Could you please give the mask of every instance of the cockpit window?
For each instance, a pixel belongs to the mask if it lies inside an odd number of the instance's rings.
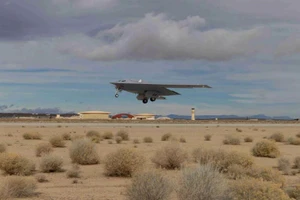
[[[120,80],[117,82],[126,82],[126,80]]]

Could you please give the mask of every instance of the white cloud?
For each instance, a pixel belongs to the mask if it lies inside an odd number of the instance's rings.
[[[248,30],[229,30],[223,29],[201,30],[205,24],[205,20],[197,16],[187,17],[186,19],[177,21],[168,19],[166,15],[162,14],[155,15],[151,13],[145,15],[145,17],[135,22],[122,25],[119,24],[110,29],[98,32],[97,38],[92,40],[88,38],[82,38],[77,41],[71,41],[60,46],[61,51],[65,53],[70,53],[82,58],[99,61],[126,60],[184,60],[189,59],[217,61],[229,60],[234,58],[248,55],[255,52],[259,45],[259,40],[262,36],[264,32],[264,28],[256,28]]]

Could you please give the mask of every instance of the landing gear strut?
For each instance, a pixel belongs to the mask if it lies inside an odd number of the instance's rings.
[[[146,98],[145,98],[142,100],[144,104],[147,104],[148,103],[148,99]]]

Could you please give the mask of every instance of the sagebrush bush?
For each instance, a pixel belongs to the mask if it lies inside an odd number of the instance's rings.
[[[36,180],[32,177],[9,176],[8,176],[3,179],[2,182],[0,190],[0,199],[20,198],[35,196],[35,190],[37,189],[37,185]]]
[[[79,166],[75,164],[76,165],[73,165],[71,169],[67,171],[66,175],[67,175],[68,178],[80,178],[80,171]]]
[[[156,151],[155,156],[151,159],[154,164],[158,167],[164,168],[167,169],[177,169],[181,168],[184,162],[187,161],[188,157],[188,156],[187,152],[180,147],[177,143],[169,143],[169,144],[162,148]]]
[[[49,143],[41,143],[37,145],[35,151],[36,156],[39,157],[50,153],[53,152],[53,148],[51,144]]]
[[[0,169],[4,171],[6,174],[11,175],[18,175],[25,176],[33,174],[33,172],[35,169],[35,165],[33,162],[26,158],[20,155],[11,153],[1,153],[0,156]]]
[[[173,189],[171,183],[162,173],[155,171],[147,171],[145,172],[139,173],[133,177],[131,185],[129,185],[126,189],[126,196],[128,200],[168,200]]]
[[[122,137],[118,136],[116,136],[115,139],[116,143],[119,144],[122,142]]]
[[[108,154],[105,159],[104,163],[105,173],[108,176],[117,176],[130,177],[135,173],[140,171],[144,166],[146,161],[145,157],[135,150],[133,149],[125,148],[121,148],[116,151]]]
[[[204,135],[205,142],[206,141],[210,141],[212,136],[211,134],[208,134]]]
[[[224,141],[223,139],[223,144],[228,145],[240,145],[241,142],[239,137],[234,135],[226,135]]]
[[[143,139],[144,143],[153,143],[153,138],[151,137],[146,137]]]
[[[300,169],[300,156],[296,156],[298,157],[295,157],[294,162],[294,166],[295,168]]]
[[[184,169],[183,174],[180,180],[179,189],[178,187],[177,195],[179,200],[222,200],[225,193],[227,189],[227,183],[223,175],[219,173],[217,169],[210,165],[203,165],[193,169]]]
[[[140,143],[139,139],[134,139],[133,142],[135,144],[139,144]]]
[[[105,132],[103,135],[103,139],[113,139],[113,133],[111,132]]]
[[[296,185],[298,186],[286,188],[285,191],[288,195],[289,197],[293,199],[298,200],[300,199],[300,185]]]
[[[36,132],[27,132],[29,133],[24,133],[23,136],[24,139],[29,140],[38,140],[42,139],[42,137],[40,133]]]
[[[184,143],[186,143],[186,139],[184,137],[180,137],[179,142]]]
[[[1,143],[0,144],[0,153],[2,153],[6,151],[6,145]]]
[[[124,130],[119,130],[116,134],[117,138],[118,136],[122,138],[122,140],[127,141],[129,140],[129,133]]]
[[[284,142],[284,135],[280,132],[275,132],[277,133],[274,133],[268,138],[277,142]]]
[[[242,129],[236,128],[237,133],[238,132],[242,132]]]
[[[171,133],[167,133],[165,134],[161,137],[161,141],[169,141],[167,140],[171,139],[172,135]]]
[[[266,140],[262,140],[264,141],[257,142],[253,148],[252,149],[252,154],[257,157],[266,157],[275,158],[279,156],[280,154],[279,148],[278,147],[275,142]]]
[[[287,175],[291,173],[291,164],[289,160],[290,159],[285,158],[281,158],[279,159],[278,160],[278,169],[283,172],[283,174]]]
[[[95,137],[100,138],[101,138],[101,135],[98,131],[92,130],[90,132],[89,130],[86,134],[86,137],[95,138],[93,137],[97,138]]]
[[[57,135],[53,136],[49,139],[50,144],[54,147],[65,147],[65,142],[62,137],[63,136]]]
[[[300,138],[300,133],[298,133],[297,132],[296,137]]]
[[[71,138],[72,142],[73,141],[80,139],[82,139],[86,138],[82,135],[81,135],[75,134],[77,135],[73,135]]]
[[[48,182],[48,180],[44,174],[37,174],[35,177],[35,178],[37,181],[37,182],[41,183]]]
[[[296,138],[290,137],[289,139],[288,137],[287,144],[294,145],[300,145],[300,138]]]
[[[62,171],[63,161],[64,160],[60,157],[53,155],[50,154],[48,155],[43,156],[40,162],[40,170],[45,173],[55,172],[59,172]]]
[[[72,142],[72,143],[69,150],[70,156],[71,159],[73,163],[75,163],[83,165],[98,164],[100,161],[99,155],[98,154],[94,143],[89,140],[85,139],[80,139]]]
[[[244,199],[253,200],[289,200],[289,198],[281,188],[276,184],[270,182],[266,182],[261,180],[255,179],[242,179],[235,181],[230,184],[230,188],[228,193],[229,199],[240,200],[246,200]]]
[[[71,139],[71,134],[69,133],[63,133],[62,136],[63,139],[66,140],[71,140],[72,138]]]
[[[251,143],[249,142],[253,142],[253,138],[249,136],[248,136],[244,138],[244,142]]]

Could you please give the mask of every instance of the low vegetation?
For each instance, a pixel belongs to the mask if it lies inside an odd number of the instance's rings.
[[[294,162],[294,166],[296,169],[300,169],[300,156],[296,156],[298,157],[295,157]]]
[[[62,136],[58,135],[54,135],[56,136],[52,136],[49,140],[50,144],[54,147],[60,147],[58,148],[65,147],[65,141],[64,141]]]
[[[108,176],[115,176],[130,177],[135,173],[139,172],[144,166],[146,161],[145,157],[135,150],[134,149],[126,148],[121,148],[114,152],[108,154],[105,159],[104,162],[105,174]]]
[[[17,154],[9,153],[4,153],[0,154],[0,169],[9,175],[18,175],[25,176],[33,174],[33,172],[35,169],[35,165],[33,162],[26,158]]]
[[[212,135],[211,134],[207,134],[205,135],[204,136],[204,140],[207,141],[211,141]]]
[[[298,138],[300,138],[300,133],[297,133],[296,136]]]
[[[135,144],[139,144],[140,143],[139,139],[134,139],[133,142]]]
[[[129,139],[129,133],[124,130],[120,130],[116,133],[116,137],[120,137],[123,139],[121,140],[128,141]]]
[[[240,138],[238,136],[232,135],[226,135],[224,141],[223,139],[223,144],[228,145],[240,145],[241,143]]]
[[[170,196],[173,189],[170,181],[161,173],[157,171],[148,171],[140,173],[133,177],[131,185],[129,185],[126,189],[126,195],[128,200],[164,200],[169,199]]]
[[[71,134],[69,133],[63,133],[62,136],[63,140],[71,140],[72,138],[71,139]]]
[[[286,188],[285,191],[287,193],[289,197],[293,199],[298,200],[300,199],[300,185],[296,185],[298,186],[290,187]]]
[[[167,133],[165,134],[161,137],[161,141],[167,141],[171,139],[172,135],[171,133]]]
[[[6,145],[1,143],[0,144],[0,153],[6,152]]]
[[[35,177],[28,177],[12,176],[8,176],[2,180],[2,182],[0,190],[0,199],[20,198],[30,197],[35,195],[35,192],[37,188],[37,184],[35,179],[33,178]]]
[[[37,182],[41,183],[48,182],[48,180],[44,174],[37,174],[35,177],[35,178],[37,181]]]
[[[289,139],[288,137],[287,144],[294,145],[300,145],[300,138],[298,138],[290,137]]]
[[[286,158],[280,158],[278,161],[278,169],[283,172],[284,175],[289,175],[291,172],[291,165],[290,161]]]
[[[80,139],[72,142],[72,143],[69,150],[70,156],[71,159],[73,163],[82,164],[80,165],[85,165],[98,164],[100,161],[99,155],[98,154],[94,143],[89,140],[85,139]]]
[[[87,137],[91,138],[96,137],[100,138],[101,136],[101,135],[98,131],[92,130],[90,132],[89,130],[86,134],[86,138]]]
[[[171,143],[170,143],[164,147],[156,151],[155,155],[152,159],[152,162],[158,167],[168,169],[180,169],[184,163],[188,159],[188,155],[187,152],[182,149],[177,143],[173,142]]]
[[[45,173],[55,172],[59,172],[62,171],[63,161],[64,160],[60,157],[53,155],[50,154],[48,155],[43,156],[40,162],[40,170]]]
[[[278,147],[275,142],[266,140],[262,140],[264,141],[257,142],[253,148],[252,147],[252,152],[253,156],[260,157],[264,157],[275,158],[279,156],[280,156],[280,152]]]
[[[184,137],[180,137],[179,142],[184,143],[186,143],[186,139]]]
[[[151,137],[146,137],[143,139],[144,143],[153,143],[153,138]]]
[[[105,132],[102,137],[104,138],[102,139],[113,139],[113,133],[111,132]]]
[[[249,143],[253,142],[253,138],[249,136],[247,136],[244,138],[244,142]]]
[[[80,178],[80,170],[79,166],[75,164],[76,165],[73,165],[71,169],[67,171],[66,175],[67,175],[68,178]]]
[[[277,142],[284,142],[284,135],[280,132],[275,132],[277,133],[274,133],[268,138]]]
[[[27,132],[29,133],[24,133],[23,136],[24,139],[29,140],[41,140],[42,138],[41,134],[37,132]]]
[[[116,136],[115,139],[116,143],[118,144],[122,143],[122,137],[118,136]]]
[[[49,143],[41,143],[37,145],[35,151],[35,153],[37,157],[42,157],[40,156],[46,155],[52,152],[53,152],[53,148],[51,144]]]
[[[179,200],[221,200],[224,196],[227,189],[227,183],[223,175],[219,173],[217,169],[210,165],[203,165],[193,169],[184,169],[182,177],[181,177],[177,194]]]

